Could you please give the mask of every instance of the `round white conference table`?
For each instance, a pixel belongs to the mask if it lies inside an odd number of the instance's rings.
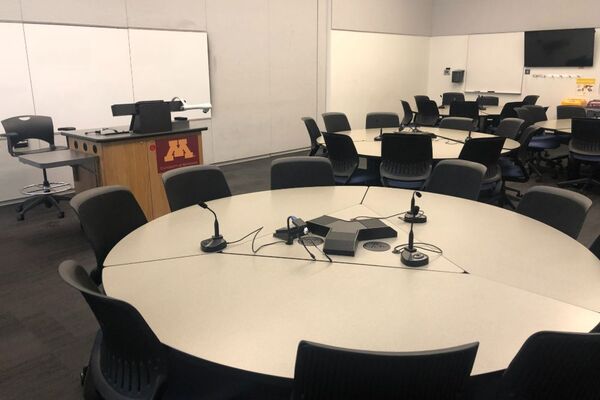
[[[433,159],[437,160],[448,159],[458,159],[465,141],[468,136],[468,131],[449,129],[434,127],[419,127],[421,131],[436,134],[437,138],[432,139]],[[350,131],[346,131],[336,132],[339,134],[345,134],[351,137],[359,156],[370,158],[381,158],[381,141],[374,140],[380,133],[380,128],[372,129],[354,129]],[[519,142],[507,138],[502,152],[504,154],[519,147]],[[496,137],[494,135],[478,132],[472,132],[470,137],[475,138]],[[397,128],[384,128],[382,133],[396,133]],[[325,144],[323,137],[316,139],[321,144]],[[412,131],[407,129],[401,133],[411,133]]]
[[[208,361],[254,373],[292,379],[298,341],[307,340],[347,348],[380,351],[413,351],[449,347],[476,341],[481,342],[472,373],[477,374],[506,368],[527,337],[540,330],[589,331],[600,321],[600,261],[580,243],[548,226],[514,212],[481,203],[424,192],[418,203],[429,218],[426,224],[414,225],[415,241],[435,244],[443,250],[443,255],[430,254],[430,265],[418,268],[404,268],[397,253],[367,251],[360,241],[355,256],[332,256],[332,264],[313,246],[314,262],[299,243],[269,245],[253,255],[251,237],[227,247],[222,253],[201,253],[200,241],[212,235],[213,214],[199,207],[189,207],[158,218],[137,229],[117,244],[106,259],[102,280],[107,294],[135,305],[163,344]],[[344,219],[365,216],[380,217],[398,232],[398,237],[381,240],[394,246],[405,242],[410,226],[394,215],[408,208],[412,191],[376,187],[338,186],[256,192],[207,202],[219,217],[221,232],[231,242],[262,226],[255,246],[272,242],[274,229],[284,226],[289,214],[308,220],[325,214]]]

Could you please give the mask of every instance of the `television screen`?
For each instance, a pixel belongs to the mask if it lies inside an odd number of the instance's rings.
[[[586,28],[584,29],[552,30],[544,31],[533,31],[525,32],[525,67],[572,67],[593,66],[595,28]]]

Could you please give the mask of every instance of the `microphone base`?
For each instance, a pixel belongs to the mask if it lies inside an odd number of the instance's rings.
[[[423,223],[427,222],[427,217],[425,214],[421,214],[417,213],[417,215],[414,215],[410,212],[406,212],[403,217],[403,220],[408,223]]]
[[[204,252],[217,252],[222,250],[227,247],[227,243],[223,237],[221,235],[217,236],[214,236],[209,239],[203,240],[201,243],[201,250]]]
[[[401,262],[405,265],[411,267],[419,267],[427,265],[429,262],[429,256],[415,249],[411,250],[404,248],[401,252]]]

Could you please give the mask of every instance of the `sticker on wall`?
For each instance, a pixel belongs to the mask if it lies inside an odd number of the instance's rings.
[[[594,92],[596,84],[596,79],[594,78],[577,78],[576,80],[577,88],[577,92],[582,94],[586,94]]]
[[[182,137],[162,139],[155,140],[155,152],[156,156],[158,173],[162,173],[174,169],[187,166],[197,165],[200,163],[198,137],[196,134]]]

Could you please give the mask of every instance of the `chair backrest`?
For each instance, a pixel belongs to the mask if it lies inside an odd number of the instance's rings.
[[[539,95],[526,95],[522,101],[523,105],[535,105],[539,97]]]
[[[487,169],[484,165],[470,161],[460,160],[441,160],[435,167],[425,187],[426,192],[437,193],[472,200],[477,200],[479,196],[483,179],[486,173]]]
[[[326,399],[330,400],[355,399],[418,399],[422,400],[437,399],[441,400],[458,398],[464,394],[465,386],[477,353],[478,343],[432,351],[396,353],[371,352],[342,349],[309,342],[301,341],[298,347],[292,394],[292,400]]]
[[[522,127],[525,121],[519,118],[504,118],[500,123],[495,131],[496,135],[515,140],[519,138]]]
[[[436,103],[432,100],[423,100],[417,103],[418,113],[415,119],[415,123],[419,125],[434,126],[437,122],[439,118],[439,111]]]
[[[525,342],[504,373],[500,382],[500,398],[535,400],[598,399],[600,391],[600,380],[598,376],[600,361],[600,333],[574,333],[545,331],[533,334]]]
[[[449,105],[456,101],[465,101],[465,97],[463,93],[459,92],[446,92],[442,94],[442,105]]]
[[[523,131],[519,137],[519,143],[520,145],[517,152],[518,158],[524,165],[529,157],[529,152],[528,148],[531,141],[534,136],[541,135],[544,131],[544,129],[534,125],[532,125],[522,130]]]
[[[365,125],[366,129],[377,128],[400,128],[400,122],[398,114],[390,112],[373,112],[367,114],[366,119],[366,123]]]
[[[324,133],[323,135],[327,149],[329,159],[333,167],[334,175],[347,177],[351,176],[358,166],[359,162],[359,157],[354,144],[350,136],[344,134]]]
[[[471,139],[465,142],[458,159],[480,163],[487,167],[488,169],[497,164],[503,148],[506,139],[503,137],[488,137],[484,138],[477,138]]]
[[[52,150],[55,148],[53,123],[51,117],[35,115],[23,115],[2,120],[1,122],[5,132],[12,135],[7,135],[7,143],[9,152],[12,156],[16,143],[30,139],[37,139],[46,142]]]
[[[432,141],[431,136],[415,134],[400,133],[396,134],[383,134],[381,150],[382,161],[387,160],[409,164],[423,162],[432,162]]]
[[[301,120],[303,121],[308,132],[311,144],[311,147],[315,147],[318,146],[317,139],[321,136],[321,132],[318,126],[316,121],[313,118],[309,117],[302,117]]]
[[[450,104],[449,115],[453,117],[461,117],[470,118],[474,120],[478,121],[479,115],[479,107],[476,101],[456,101]]]
[[[439,126],[440,128],[461,130],[468,131],[472,131],[477,129],[476,124],[474,120],[470,118],[462,117],[446,117],[441,120]]]
[[[208,201],[231,196],[231,192],[225,177],[221,169],[217,166],[205,165],[184,167],[168,171],[162,174],[162,179],[165,190],[171,211],[176,211],[180,209]]]
[[[532,117],[533,123],[544,121],[547,121],[547,115],[546,113],[547,107],[545,107],[537,105],[524,105],[523,108],[525,108],[530,111]]]
[[[591,156],[600,156],[600,119],[582,119],[576,118],[572,120],[571,138],[569,146],[570,151],[580,154]]]
[[[590,250],[599,260],[600,258],[600,235],[598,235],[598,236],[595,240],[590,246]],[[600,331],[600,325],[599,323],[598,327],[599,333]]]
[[[478,105],[483,106],[498,106],[499,104],[499,97],[495,96],[478,96],[476,102],[477,100]]]
[[[518,205],[516,211],[521,214],[537,220],[546,224],[576,239],[579,234],[592,203],[590,199],[583,195],[569,190],[547,186],[534,186],[525,193]]]
[[[71,199],[70,204],[78,216],[84,233],[91,245],[97,259],[97,267],[101,270],[107,255],[116,244],[127,235],[147,222],[145,215],[131,192],[124,186],[105,186],[87,190],[78,194]],[[94,280],[99,281],[100,275]]]
[[[58,271],[63,281],[80,292],[89,306],[100,326],[102,332],[99,353],[91,358],[99,357],[100,370],[105,379],[101,382],[110,386],[110,393],[105,392],[103,384],[96,382],[96,389],[100,391],[104,398],[116,398],[109,395],[113,390],[126,398],[138,399],[151,398],[166,376],[167,365],[166,352],[158,339],[139,312],[131,304],[107,296],[101,293],[82,267],[70,259],[60,264]]]
[[[320,186],[331,186],[335,185],[333,170],[331,162],[327,159],[322,157],[315,157],[302,156],[298,157],[292,157],[280,158],[273,161],[271,165],[271,190],[290,188]]]
[[[532,113],[528,108],[522,107],[517,107],[513,109],[517,115],[517,119],[518,118],[524,121],[522,127],[522,129],[526,128],[534,124],[535,122]]]
[[[559,105],[556,107],[557,111],[557,119],[583,118],[586,118],[587,114],[585,108],[578,106]]]
[[[431,99],[428,96],[424,95],[416,95],[414,96],[415,102],[418,108],[418,103],[422,101],[427,101]]]
[[[402,120],[401,123],[402,126],[406,126],[410,124],[412,122],[414,115],[414,113],[410,105],[407,101],[402,100],[401,103],[402,103],[404,115]]]
[[[328,112],[321,114],[326,128],[327,133],[334,133],[343,131],[347,131],[351,130],[350,124],[347,117],[344,113],[336,112]]]
[[[504,104],[500,114],[500,119],[509,118],[520,118],[515,110],[515,108],[520,107],[524,104],[521,102],[508,102]]]

